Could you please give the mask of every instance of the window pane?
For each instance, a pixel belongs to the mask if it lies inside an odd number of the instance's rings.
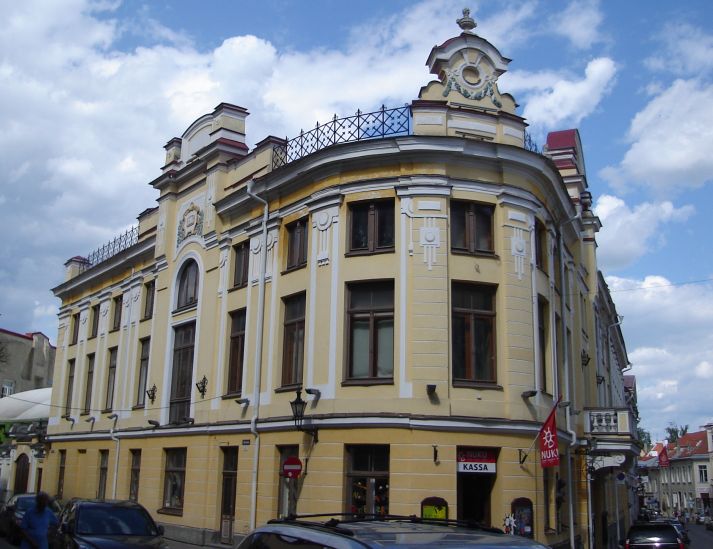
[[[451,228],[451,245],[453,249],[467,250],[466,229],[466,216],[465,205],[461,202],[451,202],[451,216],[450,220]]]
[[[475,246],[478,251],[494,251],[492,235],[492,209],[489,207],[476,207],[476,239]]]
[[[394,244],[394,206],[392,201],[387,203],[380,203],[376,205],[377,215],[377,247],[392,247]]]
[[[351,377],[364,378],[369,376],[369,319],[354,319],[351,324],[352,328],[351,337]]]
[[[493,359],[492,324],[492,319],[480,319],[476,318],[474,326],[475,338],[475,361],[476,379],[484,381],[494,381],[494,376],[492,370]]]
[[[454,314],[452,320],[452,353],[453,375],[455,379],[466,379],[466,342],[468,337],[466,320],[464,316],[460,315]]]
[[[393,319],[380,319],[376,321],[377,339],[377,373],[378,377],[393,377]]]
[[[351,207],[351,250],[357,250],[368,249],[368,234],[369,204],[364,205],[359,205]]]

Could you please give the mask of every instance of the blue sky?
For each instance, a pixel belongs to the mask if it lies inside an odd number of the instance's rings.
[[[581,131],[589,183],[603,227],[598,236],[600,264],[624,321],[622,326],[638,386],[642,425],[659,439],[670,421],[695,429],[713,419],[709,396],[713,386],[713,261],[705,208],[713,203],[713,4],[707,1],[661,2],[532,1],[468,2],[362,1],[358,3],[325,0],[241,2],[33,0],[20,3],[0,0],[0,228],[0,327],[21,332],[42,331],[55,340],[57,301],[48,290],[63,280],[63,264],[70,256],[87,254],[133,224],[138,213],[152,205],[156,195],[147,183],[159,174],[166,142],[222,100],[248,108],[248,142],[253,145],[267,135],[291,136],[333,116],[410,102],[431,78],[424,64],[431,47],[460,32],[454,21],[468,4],[479,26],[475,30],[513,60],[499,88],[514,95],[540,144],[548,131],[577,127]]]

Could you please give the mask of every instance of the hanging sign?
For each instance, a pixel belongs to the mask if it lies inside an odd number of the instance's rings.
[[[489,448],[459,448],[457,456],[457,471],[468,473],[496,473],[497,453],[495,449]]]
[[[283,475],[288,478],[298,478],[302,470],[302,462],[297,456],[291,456],[286,458],[283,464],[282,469]]]

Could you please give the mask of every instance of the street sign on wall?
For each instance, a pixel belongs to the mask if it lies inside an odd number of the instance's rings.
[[[291,456],[286,458],[284,462],[282,467],[282,471],[284,476],[291,479],[296,478],[301,474],[302,468],[302,462],[297,456]]]
[[[459,448],[457,455],[457,471],[467,473],[496,473],[497,453],[495,449],[487,448]]]

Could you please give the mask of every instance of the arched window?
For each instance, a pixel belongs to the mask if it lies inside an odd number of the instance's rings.
[[[179,278],[178,293],[177,308],[187,307],[196,303],[198,294],[198,266],[196,262],[191,260],[184,265],[181,271]]]

